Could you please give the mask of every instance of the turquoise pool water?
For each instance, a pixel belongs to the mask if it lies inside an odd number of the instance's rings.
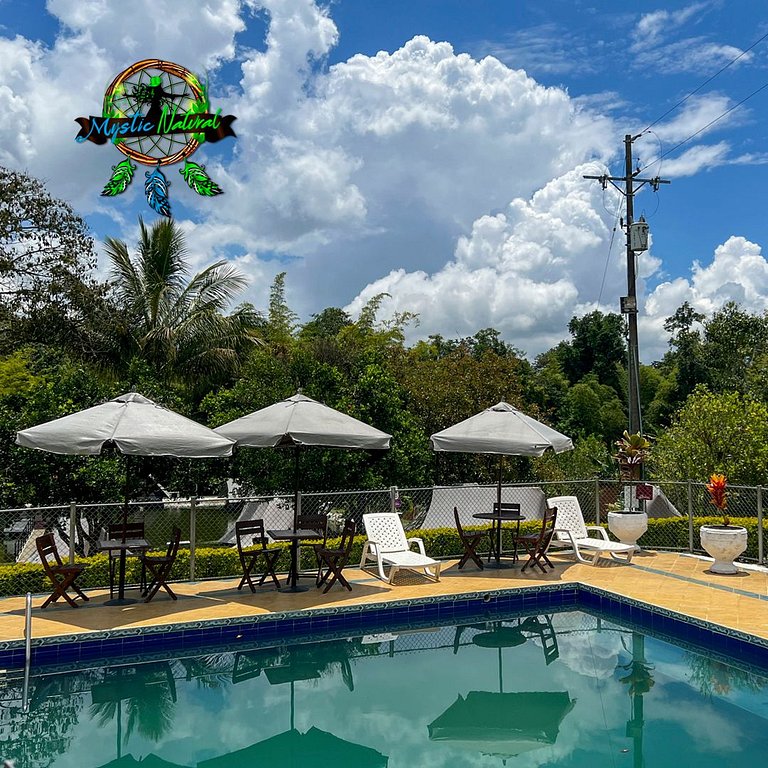
[[[211,768],[306,766],[416,768],[476,766],[683,766],[763,765],[768,753],[768,678],[753,668],[743,668],[681,648],[589,614],[572,611],[421,630],[227,652],[32,676],[29,714],[22,713],[20,680],[7,680],[0,688],[0,757],[14,759],[16,767],[87,768],[144,764],[149,768],[175,765]]]

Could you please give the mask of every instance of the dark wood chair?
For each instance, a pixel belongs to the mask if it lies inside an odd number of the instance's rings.
[[[240,590],[246,582],[253,594],[257,589],[252,580],[252,575],[259,560],[263,560],[263,567],[258,586],[262,586],[267,577],[271,577],[276,588],[281,587],[275,572],[275,568],[282,549],[267,546],[268,541],[266,536],[263,519],[250,520],[237,522],[235,528],[238,553],[243,573],[242,578],[236,589]]]
[[[528,558],[522,569],[523,573],[529,565],[533,568],[537,567],[546,574],[546,567],[555,568],[547,556],[547,551],[553,536],[556,525],[557,507],[545,509],[540,530],[534,533],[516,537],[516,542],[524,547]]]
[[[297,530],[311,530],[316,532],[320,540],[311,544],[315,559],[316,570],[311,573],[302,573],[300,569],[295,578],[314,578],[318,583],[321,576],[322,562],[318,553],[322,549],[326,547],[327,541],[328,519],[327,515],[323,514],[300,514],[297,518]],[[300,563],[301,555],[300,550],[297,556],[297,563]]]
[[[521,504],[516,502],[493,502],[493,514],[502,514],[519,515],[521,512]],[[490,545],[487,558],[488,562],[496,555],[496,547],[497,541],[495,531],[497,525],[501,530],[502,522],[496,521],[494,525],[489,530]],[[500,531],[499,541],[503,550],[503,530]],[[518,520],[515,535],[515,539],[519,533],[520,523]],[[504,552],[498,552],[500,558]],[[517,550],[515,549],[515,557]]]
[[[149,574],[148,583],[143,593],[145,602],[149,603],[162,587],[174,601],[177,597],[168,584],[172,568],[177,557],[181,538],[181,529],[174,526],[165,555],[155,556],[144,554],[140,555],[143,565]]]
[[[46,608],[50,603],[55,602],[62,596],[72,607],[79,607],[73,598],[66,592],[71,589],[79,597],[86,602],[90,599],[82,592],[75,582],[86,567],[81,564],[64,564],[60,557],[53,534],[46,534],[36,538],[36,548],[45,572],[53,586],[53,593],[41,604],[41,609]]]
[[[145,539],[145,527],[143,521],[129,521],[125,526],[122,522],[107,525],[107,539],[121,541],[125,532],[125,540]],[[113,550],[108,550],[109,562],[110,592],[110,599],[114,596],[115,578],[120,559],[120,550]],[[146,552],[146,548],[126,550],[126,556],[139,557]],[[142,594],[146,589],[146,569],[142,564],[140,587]]]
[[[465,531],[461,523],[457,507],[454,507],[454,514],[455,524],[464,552],[458,564],[458,568],[461,570],[470,558],[481,570],[484,568],[481,558],[477,552],[477,548],[480,544],[488,535],[488,530],[474,531]]]
[[[333,585],[337,581],[348,590],[352,591],[352,587],[343,575],[342,570],[349,561],[354,540],[356,525],[354,519],[349,518],[345,522],[338,548],[333,549],[325,547],[316,550],[321,563],[322,574],[317,583],[318,588],[325,584],[324,594],[328,592]]]

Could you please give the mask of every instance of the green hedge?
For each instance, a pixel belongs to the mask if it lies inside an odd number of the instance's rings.
[[[27,592],[43,593],[49,590],[49,584],[41,565],[28,563],[0,564],[0,596],[22,595]],[[647,531],[640,540],[642,547],[650,549],[660,548],[688,551],[688,517],[650,519]],[[241,572],[237,549],[233,547],[205,547],[196,549],[195,578],[199,579],[238,576]],[[408,531],[406,536],[422,538],[428,555],[438,558],[459,557],[464,552],[455,527]],[[83,588],[107,587],[109,583],[108,558],[106,552],[85,558],[78,558],[77,562],[88,566],[78,581]],[[744,526],[748,532],[748,547],[744,557],[757,560],[758,552],[756,518],[731,518],[731,524]],[[189,580],[189,549],[180,549],[171,576],[173,580]],[[721,517],[695,517],[694,522],[694,548],[700,550],[699,528],[703,525],[721,524]],[[131,557],[126,560],[126,582],[139,583],[141,567],[139,559]],[[301,550],[301,568],[311,571],[315,566],[314,554],[311,546],[303,546]],[[361,535],[355,538],[349,562],[353,565],[359,563],[366,537]],[[283,549],[277,565],[277,571],[288,571],[289,551],[287,543],[274,545]],[[503,548],[510,549],[516,528],[514,524],[503,527]],[[521,523],[521,533],[532,533],[540,529],[540,521],[529,521]],[[329,538],[328,547],[339,547],[340,538]],[[763,522],[764,535],[768,545],[768,522]]]

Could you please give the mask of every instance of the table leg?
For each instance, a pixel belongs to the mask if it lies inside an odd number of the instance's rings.
[[[118,597],[105,602],[105,605],[116,606],[126,605],[136,603],[138,600],[131,598],[125,598],[126,551],[123,547],[120,551],[118,574]]]
[[[307,591],[309,588],[298,585],[298,551],[299,545],[298,540],[291,540],[291,554],[289,570],[286,586],[278,590],[281,592],[291,592],[291,593]]]

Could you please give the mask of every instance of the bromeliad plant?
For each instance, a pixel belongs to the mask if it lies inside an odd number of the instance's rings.
[[[727,478],[724,474],[714,473],[710,477],[709,482],[705,485],[710,495],[710,501],[720,512],[723,516],[723,525],[727,527],[731,523],[726,513],[727,505]]]
[[[614,442],[619,451],[612,457],[619,463],[620,476],[623,481],[636,481],[641,479],[641,469],[642,465],[650,453],[651,442],[639,432],[632,434],[625,430],[621,439]],[[635,508],[634,487],[630,484],[626,491],[627,507],[630,512],[640,512]]]
[[[650,453],[651,444],[649,440],[639,433],[630,434],[626,429],[621,439],[614,442],[618,449],[613,458],[618,461],[622,480],[640,480],[640,467]]]

